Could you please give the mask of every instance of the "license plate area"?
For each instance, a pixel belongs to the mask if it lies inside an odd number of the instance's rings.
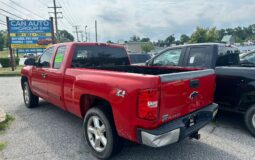
[[[188,118],[184,120],[184,123],[187,129],[188,128],[194,126],[197,122],[197,115],[192,115],[188,117]]]

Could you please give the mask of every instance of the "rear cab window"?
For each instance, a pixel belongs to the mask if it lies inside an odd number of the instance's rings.
[[[75,68],[87,68],[92,67],[109,66],[124,65],[128,65],[130,64],[128,56],[124,48],[119,47],[105,46],[76,46],[74,55],[72,61],[72,67]]]
[[[231,47],[223,46],[219,46],[218,49],[218,55],[216,63],[216,66],[225,66],[238,65],[240,64],[240,60],[239,56],[240,52],[238,49],[239,48]]]

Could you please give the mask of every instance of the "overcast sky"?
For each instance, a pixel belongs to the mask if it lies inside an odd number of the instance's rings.
[[[255,23],[254,12],[255,14],[255,0],[171,0],[56,0],[58,6],[63,8],[58,10],[63,12],[63,19],[59,19],[59,29],[65,29],[72,33],[75,37],[73,25],[79,25],[83,32],[86,24],[90,33],[91,40],[95,41],[94,22],[95,18],[98,22],[98,38],[100,42],[104,42],[108,40],[116,41],[119,40],[128,40],[133,34],[142,37],[148,37],[154,40],[163,39],[172,34],[174,34],[177,40],[182,33],[190,35],[195,30],[196,26],[205,27],[211,27],[224,28],[240,26],[247,26]],[[49,16],[48,12],[53,10],[46,7],[53,5],[53,0],[0,0],[0,8],[1,8],[25,18],[42,19],[39,17],[48,18]],[[16,2],[31,11],[37,14],[37,16],[17,6],[12,2]],[[5,21],[5,17],[0,14],[0,20]],[[0,25],[0,29],[4,29],[5,26]],[[11,7],[10,7],[3,3],[8,3]],[[4,13],[1,9],[0,13]],[[17,9],[18,11],[14,10],[13,8]]]

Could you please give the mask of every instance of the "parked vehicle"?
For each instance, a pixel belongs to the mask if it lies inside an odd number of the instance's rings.
[[[144,53],[129,53],[128,56],[129,54],[131,64],[136,65],[145,65],[145,62],[151,58],[152,57],[148,54]]]
[[[25,64],[27,65],[22,70],[21,84],[22,86],[25,105],[29,108],[37,106],[39,97],[55,105],[84,119],[84,135],[91,152],[97,157],[101,159],[105,159],[116,153],[120,150],[123,143],[123,138],[135,142],[154,147],[159,147],[178,142],[187,137],[199,139],[198,131],[207,124],[211,122],[217,112],[218,105],[213,102],[213,96],[215,88],[215,77],[214,70],[210,69],[190,69],[178,67],[168,68],[164,68],[140,66],[131,66],[126,50],[121,46],[109,44],[87,43],[63,43],[61,44],[56,44],[46,49],[37,62],[32,59],[28,59]]]
[[[210,43],[206,43],[204,44],[194,44],[172,47],[168,48],[150,60],[146,64],[149,66],[170,66],[193,67],[215,69],[216,75],[216,85],[215,102],[219,104],[220,109],[243,114],[245,123],[248,129],[254,137],[255,135],[255,68],[250,65],[240,64],[239,55],[239,50],[234,47],[224,45],[226,44]]]
[[[251,51],[247,53],[245,53],[240,55],[241,63],[243,65],[251,65],[255,66],[255,50]]]

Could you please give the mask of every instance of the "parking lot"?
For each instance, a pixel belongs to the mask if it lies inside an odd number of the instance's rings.
[[[22,92],[20,85],[20,77],[0,78],[0,107],[15,117],[15,119],[7,133],[0,135],[0,141],[7,141],[9,145],[0,154],[0,159],[11,159],[15,160],[36,159],[36,160],[43,159],[94,159],[86,147],[82,133],[82,120],[71,114],[64,111],[41,100],[39,107],[32,109],[27,109],[23,103]],[[242,116],[234,114],[220,113],[214,122],[207,126],[200,132],[202,137],[199,141],[187,139],[180,143],[157,149],[147,147],[129,142],[126,143],[121,153],[112,159],[132,160],[133,159],[137,160],[146,159],[153,160],[166,159],[181,160],[190,159],[202,160],[209,159],[227,159],[232,160],[236,159],[255,160],[255,138],[250,135],[246,130],[242,120]]]

